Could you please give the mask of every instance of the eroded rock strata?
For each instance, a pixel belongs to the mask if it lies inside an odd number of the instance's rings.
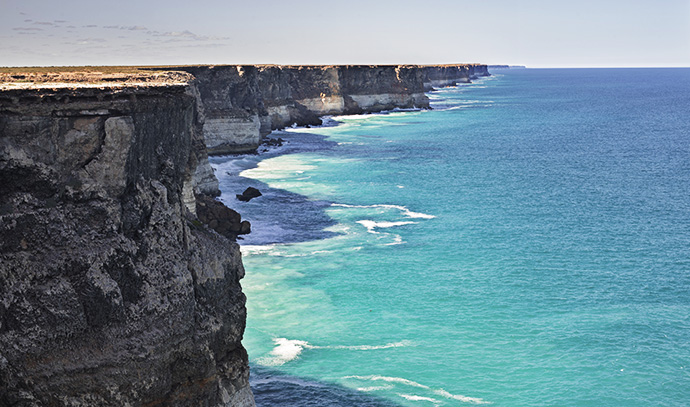
[[[200,97],[200,106],[205,117],[203,132],[209,154],[225,154],[255,151],[263,138],[273,130],[292,125],[317,125],[321,123],[318,116],[367,113],[377,112],[399,108],[429,108],[429,101],[424,92],[436,87],[452,86],[458,83],[466,83],[478,76],[489,75],[485,65],[470,64],[427,66],[405,65],[278,66],[274,65],[247,66],[243,65],[166,67],[192,74],[195,78]]]
[[[186,79],[181,83],[5,90],[0,93],[0,400],[1,406],[190,406],[253,406],[248,380],[247,354],[240,343],[245,325],[245,299],[238,281],[245,275],[237,244],[205,227],[195,216],[194,173],[203,154],[195,150],[202,132],[194,98]]]

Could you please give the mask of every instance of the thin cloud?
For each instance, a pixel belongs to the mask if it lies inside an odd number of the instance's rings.
[[[168,37],[178,37],[195,38],[200,38],[199,36],[187,30],[182,31],[172,32],[167,32],[158,34],[158,35]]]
[[[90,44],[103,43],[107,42],[107,40],[102,38],[82,38],[77,40],[77,43],[81,45],[86,45]]]
[[[185,31],[167,32],[162,33],[155,31],[148,32],[150,35],[162,37],[166,37],[170,38],[165,42],[172,42],[176,40],[183,39],[198,41],[220,41],[230,39],[227,37],[221,37],[201,36],[187,30],[183,30]]]
[[[12,29],[15,31],[43,31],[43,29],[42,28],[30,27],[17,27]]]
[[[144,26],[131,26],[111,25],[106,25],[108,26],[104,26],[101,28],[110,29],[115,29],[133,31],[144,31],[148,30],[148,28]]]
[[[53,26],[55,25],[51,22],[39,21],[37,21],[32,24],[36,25],[40,25]]]

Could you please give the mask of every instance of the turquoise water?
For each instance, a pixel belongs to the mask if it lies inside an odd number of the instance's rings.
[[[226,202],[253,222],[254,232],[243,242],[248,318],[244,343],[250,355],[257,399],[265,405],[356,405],[455,406],[486,403],[502,406],[690,406],[690,112],[690,69],[501,70],[490,78],[430,93],[435,110],[335,118],[341,125],[279,133],[288,143],[281,149],[257,156],[214,159]],[[257,186],[265,195],[243,205],[231,198],[247,185]],[[297,388],[315,390],[313,404],[286,396]]]

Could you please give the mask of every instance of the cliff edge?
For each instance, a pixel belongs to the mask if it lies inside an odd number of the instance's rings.
[[[68,405],[73,406],[115,405],[152,406],[253,406],[246,352],[241,344],[246,318],[245,299],[238,281],[245,275],[237,243],[207,228],[197,219],[194,175],[199,165],[202,125],[197,110],[197,99],[189,84],[193,78],[180,74],[151,79],[130,77],[107,81],[59,79],[31,86],[18,83],[2,87],[0,97],[0,406]]]

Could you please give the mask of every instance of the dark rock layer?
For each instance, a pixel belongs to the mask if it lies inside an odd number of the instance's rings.
[[[202,195],[197,195],[196,200],[196,207],[198,219],[220,234],[234,240],[241,234],[247,234],[251,232],[251,226],[249,222],[241,220],[241,215],[235,211],[227,207],[222,203],[210,197]]]
[[[0,406],[68,405],[73,406],[216,405],[252,406],[246,352],[240,343],[245,325],[245,299],[238,281],[245,275],[237,244],[202,226],[194,215],[193,176],[200,154],[195,148],[201,135],[194,99],[187,85],[54,89],[6,90],[0,93],[0,339]]]

